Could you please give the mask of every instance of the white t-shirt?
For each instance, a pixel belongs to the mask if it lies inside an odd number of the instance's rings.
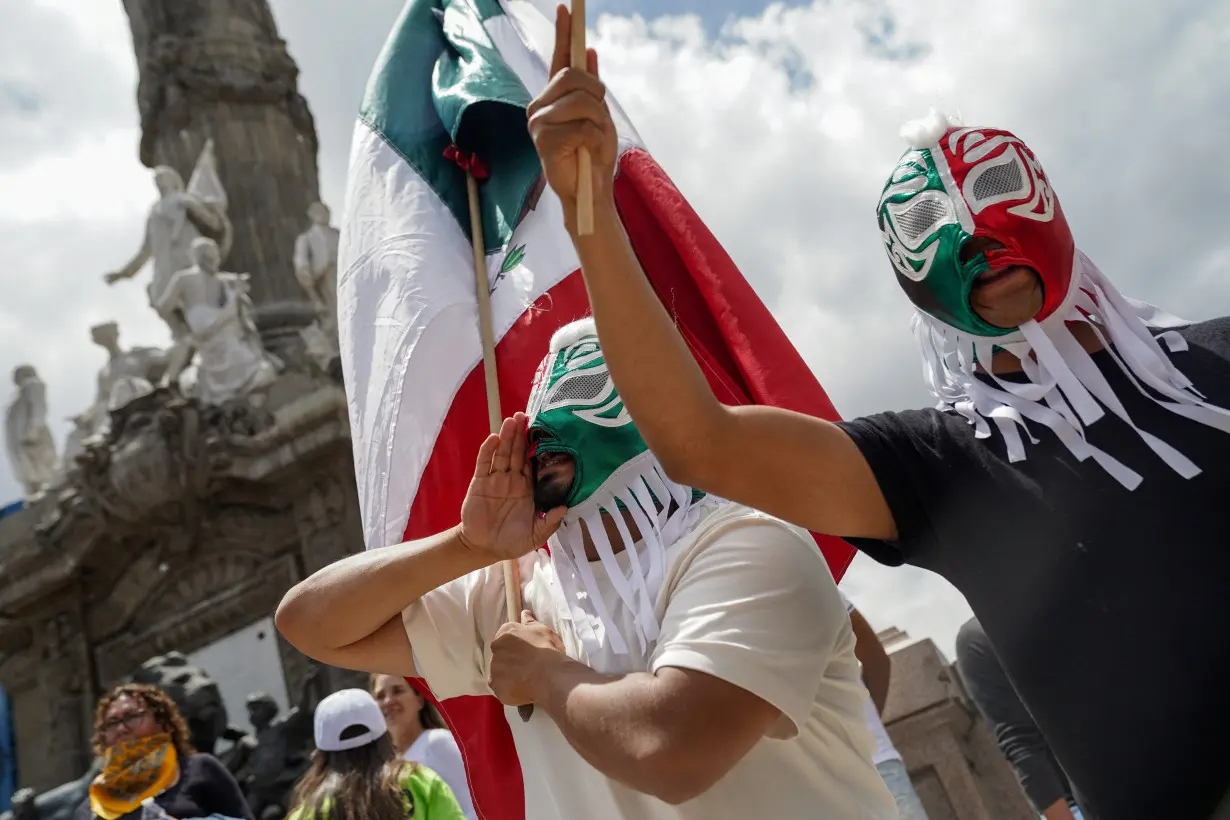
[[[456,742],[451,732],[443,729],[428,729],[423,731],[402,756],[406,761],[418,763],[434,771],[443,779],[453,792],[467,820],[476,820],[463,760]]]
[[[866,693],[860,682],[852,632],[827,564],[812,539],[793,527],[741,506],[705,500],[697,527],[667,549],[667,568],[654,610],[661,627],[659,639],[642,652],[635,639],[627,655],[615,655],[607,645],[591,656],[577,632],[551,560],[542,550],[520,560],[524,605],[560,635],[569,656],[607,674],[656,671],[668,666],[703,671],[754,693],[781,711],[778,727],[705,794],[676,807],[611,780],[580,758],[551,719],[540,713],[524,724],[511,706],[505,709],[523,772],[527,817],[536,820],[655,820],[831,817],[843,820],[877,820],[898,817],[894,802],[870,761],[874,745],[862,717]],[[406,610],[403,617],[419,671],[440,698],[488,694],[489,643],[504,620],[503,572],[496,565],[435,589]],[[613,620],[625,635],[634,635],[634,613],[625,607],[597,561],[591,565]],[[627,553],[618,562],[627,571]]]
[[[896,749],[883,723],[874,703],[868,694],[864,699],[864,711],[866,723],[875,741],[875,750],[871,761],[877,765],[883,762],[903,759]],[[852,613],[855,608],[853,604],[843,592],[839,590],[843,602],[846,608],[847,614]]]

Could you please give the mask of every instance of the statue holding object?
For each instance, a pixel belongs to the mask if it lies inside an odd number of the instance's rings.
[[[248,296],[247,275],[221,272],[221,252],[216,242],[208,237],[199,237],[192,242],[190,252],[192,266],[178,272],[171,278],[155,306],[162,315],[178,315],[184,323],[185,334],[181,343],[188,351],[184,365],[194,350],[199,354],[196,395],[203,403],[214,405],[245,396],[273,383],[282,367],[281,361],[263,348],[252,314],[252,306]]]
[[[170,328],[173,342],[162,384],[172,384],[191,360],[192,350],[187,340],[192,333],[183,317],[173,309],[166,309],[164,297],[174,275],[192,265],[190,250],[193,242],[200,238],[210,238],[218,244],[221,259],[229,252],[233,228],[227,215],[227,196],[219,178],[213,140],[207,140],[186,188],[179,173],[169,166],[160,166],[154,169],[154,179],[161,198],[150,208],[142,244],[136,255],[122,268],[103,277],[108,284],[131,278],[148,262],[152,263],[153,277],[147,291],[150,303]]]

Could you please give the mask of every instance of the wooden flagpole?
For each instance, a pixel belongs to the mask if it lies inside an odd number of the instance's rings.
[[[498,434],[502,426],[503,414],[500,401],[493,326],[478,181],[470,168],[466,172],[478,312],[478,322],[482,349],[488,413],[491,433]],[[522,602],[518,567],[516,561],[504,560],[501,564],[505,588],[506,621],[520,623]],[[533,705],[519,706],[519,713],[523,721],[528,721],[533,713]]]
[[[592,168],[592,157],[587,147],[581,147],[578,152],[577,207],[577,232],[579,236],[587,236],[592,234],[594,229],[594,214]],[[571,68],[587,71],[586,20],[585,0],[571,0]]]

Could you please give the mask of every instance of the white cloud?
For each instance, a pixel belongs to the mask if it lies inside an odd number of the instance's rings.
[[[934,104],[962,113],[968,122],[1010,127],[1032,144],[1052,177],[1081,244],[1127,292],[1196,319],[1225,314],[1230,303],[1230,246],[1222,203],[1228,181],[1222,145],[1230,120],[1230,88],[1223,57],[1230,40],[1230,4],[1188,1],[1132,6],[1109,0],[1010,0],[978,6],[913,0],[830,0],[807,7],[770,6],[757,16],[729,21],[715,41],[696,18],[656,19],[603,16],[591,23],[592,43],[601,53],[603,74],[655,154],[741,266],[846,415],[927,403],[907,328],[909,310],[888,269],[870,210],[901,148],[898,126]],[[108,289],[97,278],[135,251],[151,192],[147,171],[136,162],[135,71],[123,8],[112,0],[17,1],[27,20],[60,27],[0,64],[0,100],[7,80],[47,101],[44,124],[0,106],[0,147],[25,145],[30,156],[0,163],[0,274],[8,295],[0,303],[0,372],[29,359],[45,374],[56,419],[85,406],[102,353],[89,345],[87,326],[104,318],[118,318],[129,342],[160,343],[166,336],[136,283]],[[339,208],[351,126],[367,73],[402,0],[349,0],[346,15],[336,15],[335,0],[274,0],[274,13],[303,72],[301,86],[317,117],[323,197]],[[968,610],[953,589],[923,570],[879,568],[860,557],[846,584],[872,623],[938,637],[945,652]],[[0,467],[0,496],[15,492],[5,466]]]

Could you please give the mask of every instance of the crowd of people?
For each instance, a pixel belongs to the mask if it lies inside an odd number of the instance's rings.
[[[287,820],[475,820],[460,751],[433,708],[401,680],[373,675],[370,690],[343,689],[323,699],[313,713],[315,746],[309,768],[295,786]],[[89,786],[87,799],[76,809],[73,820],[257,820],[242,791],[231,772],[214,756],[196,751],[179,707],[165,691],[154,685],[129,683],[113,688],[97,704],[93,742],[102,770]]]
[[[315,748],[308,771],[296,783],[287,820],[476,820],[462,757],[455,740],[430,702],[400,676],[373,673],[369,691],[348,688],[324,697],[313,714]],[[128,683],[112,689],[97,704],[93,744],[103,768],[90,787],[88,799],[75,811],[75,820],[252,820],[253,814],[236,779],[216,757],[194,751],[184,718],[170,695],[155,685]],[[959,668],[973,698],[986,717],[1029,798],[1045,820],[1081,820],[1069,783],[1014,691],[975,618],[962,627],[957,642]],[[865,724],[875,743],[870,759],[892,797],[901,820],[928,820],[903,760],[881,720],[888,693],[892,662],[872,627],[843,592],[839,594],[848,614],[865,694],[862,700]]]

